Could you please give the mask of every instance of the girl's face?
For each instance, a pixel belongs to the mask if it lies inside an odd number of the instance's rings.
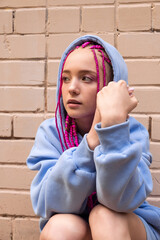
[[[90,129],[92,123],[96,107],[97,85],[97,75],[96,66],[93,53],[92,53],[91,49],[87,48],[83,48],[79,48],[74,50],[68,57],[64,65],[62,76],[62,82],[63,80],[62,89],[62,93],[63,103],[68,115],[76,120],[77,124],[81,121],[81,122],[85,122],[86,126],[88,124]],[[100,88],[102,88],[101,84],[102,80],[102,73],[100,73]]]

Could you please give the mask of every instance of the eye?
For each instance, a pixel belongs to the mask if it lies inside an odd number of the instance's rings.
[[[83,82],[92,82],[92,78],[88,76],[83,76],[82,79]]]
[[[62,80],[65,84],[66,83],[70,81],[69,77],[65,76],[62,76]]]

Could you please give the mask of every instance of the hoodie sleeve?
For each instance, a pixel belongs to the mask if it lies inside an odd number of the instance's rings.
[[[52,125],[49,120],[45,120],[41,125],[38,130],[35,141],[35,143],[27,160],[27,164],[30,169],[35,170],[39,170],[33,181],[31,185],[31,197],[33,208],[36,214],[44,218],[48,218],[55,213],[82,213],[86,206],[87,201],[87,197],[95,190],[95,166],[93,158],[93,152],[89,150],[86,140],[85,136],[82,141],[78,147],[71,148],[67,150],[62,153],[61,147],[59,141],[56,130]]]
[[[94,155],[94,159],[96,167],[97,176],[96,177],[96,184],[98,200],[100,203],[115,211],[122,212],[128,212],[132,211],[141,205],[152,190],[152,178],[150,173],[149,166],[151,162],[151,155],[149,151],[149,142],[148,133],[146,129],[138,122],[133,118],[130,117],[126,122],[106,128],[101,128],[99,123],[96,126],[96,130],[98,134],[100,140],[100,144],[95,150]]]

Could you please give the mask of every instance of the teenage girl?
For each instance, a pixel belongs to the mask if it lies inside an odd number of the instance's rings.
[[[134,90],[128,86],[126,65],[122,57],[115,48],[98,37],[87,35],[76,40],[67,48],[62,57],[59,69],[57,88],[57,105],[55,118],[44,121],[39,128],[36,136],[35,143],[27,160],[27,164],[30,169],[39,171],[31,184],[31,197],[34,211],[40,217],[40,240],[136,240],[160,240],[160,209],[149,204],[146,199],[152,190],[152,179],[149,167],[152,160],[149,150],[149,140],[147,130],[129,114],[136,106],[138,102],[134,95]]]

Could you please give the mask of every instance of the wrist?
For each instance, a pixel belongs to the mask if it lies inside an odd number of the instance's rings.
[[[126,121],[128,115],[124,114],[111,114],[113,115],[108,116],[110,115],[103,116],[101,122],[101,126],[102,128],[109,127],[115,125],[120,124]]]
[[[97,145],[98,147],[99,143],[99,139],[97,133],[96,132],[94,129],[95,132],[93,133],[94,132],[90,132],[88,133],[86,138],[87,140],[88,145],[91,150],[94,150]]]

